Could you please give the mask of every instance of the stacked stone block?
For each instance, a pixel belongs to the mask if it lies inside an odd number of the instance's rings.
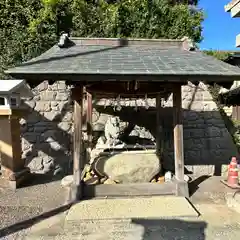
[[[51,172],[54,174],[61,172],[68,172],[71,164],[71,145],[72,123],[72,108],[70,94],[70,88],[66,86],[64,82],[58,82],[50,85],[45,81],[32,90],[34,96],[30,99],[25,99],[25,107],[29,110],[30,114],[26,118],[21,120],[22,130],[22,157],[26,160],[26,164],[35,172],[46,173]]]
[[[184,118],[184,144],[186,169],[193,173],[195,175],[206,175],[217,174],[215,175],[225,174],[226,170],[226,166],[229,162],[231,157],[232,156],[237,154],[237,150],[218,110],[216,103],[212,100],[212,96],[208,90],[207,86],[202,83],[198,86],[193,85],[189,83],[188,86],[184,86],[182,89],[183,110]],[[166,168],[173,168],[174,165],[173,160],[173,134],[167,130],[171,129],[169,125],[165,129],[165,135],[170,136],[165,143],[164,162],[166,164]],[[171,98],[163,105],[168,106],[172,106],[172,99]],[[170,123],[170,119],[165,122]]]

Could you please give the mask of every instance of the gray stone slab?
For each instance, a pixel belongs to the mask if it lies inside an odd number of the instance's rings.
[[[162,196],[158,197],[143,198],[115,199],[101,199],[89,200],[83,201],[72,206],[67,215],[66,221],[88,220],[105,219],[112,219],[135,218],[150,218],[179,217],[197,217],[198,213],[194,209],[184,197],[166,196]]]
[[[60,232],[57,234],[51,234],[48,228],[36,234],[31,234],[19,239],[29,240],[40,239],[48,240],[52,239],[61,240],[75,239],[80,240],[158,240],[177,240],[181,239],[186,240],[228,240],[226,239],[237,240],[240,238],[240,215],[237,213],[227,208],[226,205],[212,204],[196,204],[195,207],[203,214],[197,218],[164,218],[152,219],[148,218],[142,219],[132,219],[126,218],[124,219],[86,220],[68,221],[64,226],[64,233]]]

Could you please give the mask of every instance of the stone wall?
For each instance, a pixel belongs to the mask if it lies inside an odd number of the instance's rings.
[[[69,171],[71,162],[71,143],[72,121],[72,107],[70,103],[70,89],[66,86],[64,82],[59,82],[49,86],[47,82],[43,82],[32,90],[34,97],[25,101],[25,107],[31,112],[26,118],[21,120],[22,130],[22,157],[26,160],[26,164],[35,172],[43,173],[52,172],[54,175],[61,172],[65,174]]]
[[[22,120],[22,130],[23,136],[22,141],[23,155],[32,170],[45,173],[50,171],[55,174],[59,172],[67,173],[71,167],[71,147],[72,107],[69,100],[69,90],[62,81],[50,86],[45,82],[33,89],[34,97],[26,101],[26,105],[31,110],[31,114],[24,120]],[[209,174],[220,174],[223,166],[229,163],[230,157],[236,154],[236,149],[212,98],[205,85],[201,84],[197,88],[193,85],[183,86],[184,132],[185,162],[187,170],[196,175]],[[127,130],[127,134],[142,139],[151,139],[156,137],[156,120],[155,99],[148,99],[149,108],[146,108],[146,104],[145,100],[136,100],[121,101],[122,109],[119,111],[114,108],[114,103],[110,101],[94,99],[94,106],[93,118],[95,141],[103,133],[105,124],[110,115],[120,116],[121,121],[129,122],[131,126]],[[174,170],[173,153],[173,132],[172,101],[171,97],[164,103],[161,111],[163,132],[164,132],[164,168]]]
[[[229,162],[231,157],[237,154],[237,150],[216,106],[215,102],[213,102],[212,97],[207,88],[207,86],[201,83],[199,86],[189,85],[183,87],[183,93],[184,125],[184,136],[185,158],[186,169],[195,174],[195,175],[212,174],[220,175],[226,173],[226,166]],[[173,151],[172,138],[168,138],[170,139],[166,142],[164,160],[166,165],[171,167],[174,164],[171,164],[173,157]],[[171,106],[172,102],[170,98],[165,104],[165,106]],[[166,135],[171,136],[169,131],[170,125],[166,130]],[[170,121],[166,122],[170,124]]]

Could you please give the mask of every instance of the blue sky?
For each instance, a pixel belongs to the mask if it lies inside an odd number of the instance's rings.
[[[204,40],[201,42],[200,47],[202,49],[229,50],[236,50],[235,43],[236,35],[240,33],[240,18],[231,18],[231,14],[224,11],[224,6],[232,0],[200,0],[199,7],[203,9],[205,14],[205,20],[203,24],[204,29],[203,30],[203,34]]]

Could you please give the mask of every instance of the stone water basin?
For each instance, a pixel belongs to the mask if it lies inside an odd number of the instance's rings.
[[[116,182],[121,183],[146,183],[151,181],[151,179],[159,173],[161,169],[161,165],[155,149],[145,150],[141,148],[133,149],[128,149],[107,149],[98,156],[95,160],[93,164],[93,169],[102,177],[106,176],[110,179]]]

